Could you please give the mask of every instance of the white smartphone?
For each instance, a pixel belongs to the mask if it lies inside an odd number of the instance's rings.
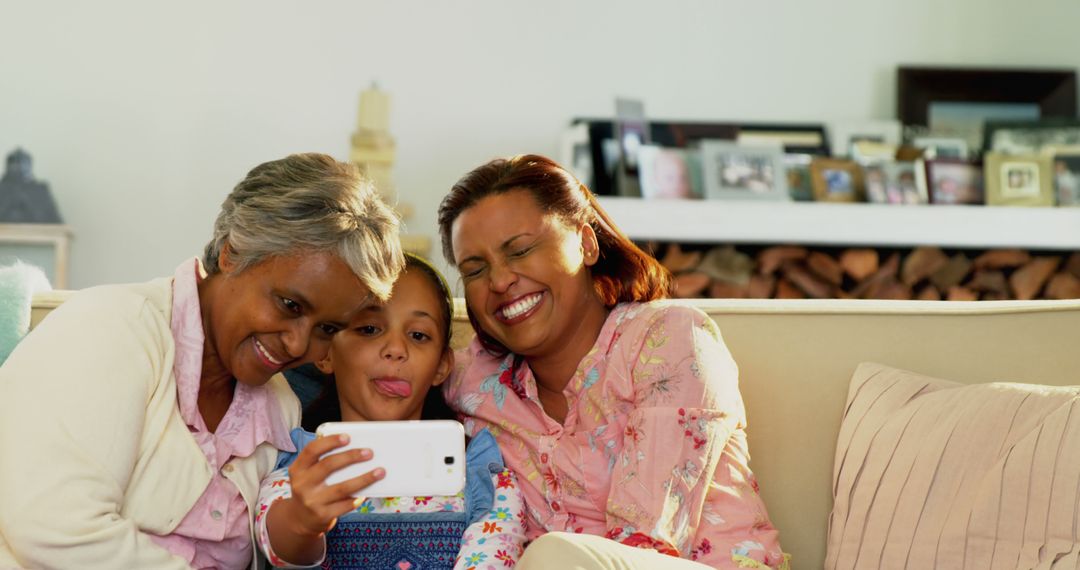
[[[356,496],[372,497],[427,496],[452,496],[463,490],[465,478],[465,439],[463,426],[459,422],[451,420],[410,420],[406,421],[331,422],[320,425],[315,432],[320,435],[347,434],[350,438],[350,443],[323,456],[357,448],[372,449],[374,459],[346,467],[331,474],[325,482],[328,486],[360,475],[378,467],[384,468],[387,472],[383,479],[356,493]]]

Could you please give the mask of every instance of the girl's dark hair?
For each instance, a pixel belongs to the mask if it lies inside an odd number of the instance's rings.
[[[608,308],[622,302],[644,302],[670,297],[673,291],[671,273],[654,258],[637,247],[612,221],[589,190],[568,171],[550,159],[539,155],[519,155],[506,159],[495,159],[469,172],[459,180],[441,202],[438,212],[438,220],[444,257],[452,265],[456,265],[451,236],[453,223],[462,213],[484,198],[516,190],[528,191],[542,211],[553,213],[570,225],[589,224],[597,236],[600,258],[590,269],[596,291]],[[483,346],[494,354],[505,355],[508,349],[481,329],[470,306],[468,316]]]
[[[341,421],[342,417],[335,376],[326,374],[322,391],[303,411],[301,426],[306,430],[314,432],[320,424],[333,421]],[[452,319],[452,297],[445,278],[429,262],[418,256],[405,253],[405,271],[416,270],[423,272],[427,276],[429,281],[436,289],[440,304],[440,314],[442,318],[442,332],[443,350],[449,350]],[[442,390],[433,386],[426,395],[421,412],[421,418],[426,420],[435,419],[458,419],[458,415],[450,409],[443,395]]]

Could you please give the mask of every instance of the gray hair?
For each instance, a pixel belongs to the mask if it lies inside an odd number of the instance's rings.
[[[399,238],[400,219],[379,196],[372,184],[361,176],[355,165],[339,162],[324,154],[308,153],[293,155],[258,165],[237,185],[225,200],[214,225],[214,236],[205,248],[203,264],[210,275],[219,272],[219,258],[224,248],[229,247],[229,256],[239,272],[269,258],[307,251],[331,252],[337,254],[367,288],[382,301],[388,298],[394,281],[405,265]]]

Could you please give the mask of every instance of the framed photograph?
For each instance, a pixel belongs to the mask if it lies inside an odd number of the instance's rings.
[[[863,140],[852,143],[851,150],[851,159],[865,166],[869,164],[880,163],[895,160],[898,148],[896,145],[871,141],[867,141]]]
[[[924,204],[928,202],[925,192],[918,186],[916,172],[917,166],[915,162],[907,161],[891,161],[864,165],[864,183],[867,202],[886,204]]]
[[[1077,88],[1076,71],[1071,69],[971,68],[900,66],[897,72],[897,117],[905,126],[922,127],[937,135],[964,138],[971,149],[979,148],[983,141],[982,124],[989,120],[1037,120],[1049,118],[1072,118],[1077,116]]]
[[[1080,207],[1080,146],[1062,146],[1052,145],[1044,148],[1044,153],[1052,157],[1053,162],[1054,184],[1058,206],[1073,207]]]
[[[616,171],[615,183],[617,195],[626,196],[640,196],[640,190],[638,174],[639,159],[638,152],[643,145],[651,143],[650,132],[645,116],[644,105],[640,100],[621,98],[616,98],[615,103],[616,112],[615,127],[615,134],[618,141],[619,157],[619,167]]]
[[[986,123],[984,146],[987,150],[1011,154],[1032,154],[1041,152],[1048,147],[1075,146],[1080,144],[1080,119],[1059,119],[1057,120],[1031,121],[990,121]]]
[[[829,156],[830,152],[829,140],[824,125],[820,124],[790,124],[740,123],[738,127],[738,132],[735,139],[737,143],[750,146],[775,145],[780,145],[787,154],[805,154],[823,156]]]
[[[928,196],[930,204],[983,204],[984,200],[983,175],[982,165],[964,160],[948,159],[927,159],[925,163]]]
[[[1052,158],[1047,155],[1008,155],[996,152],[988,152],[984,158],[984,164],[986,184],[986,204],[991,205],[1028,206],[1054,206],[1054,188]]]
[[[919,184],[920,172],[925,174],[925,168],[920,159],[915,161],[900,161],[885,165],[887,194],[890,198],[890,203],[912,205],[928,203],[928,195],[925,184]]]
[[[642,199],[685,199],[700,198],[702,194],[700,155],[699,151],[686,149],[669,148],[652,145],[645,145],[638,150],[640,187]]]
[[[701,142],[701,158],[703,170],[704,196],[709,199],[744,199],[789,200],[783,154],[783,149],[779,146],[754,146],[742,145],[728,141],[706,140]]]
[[[866,199],[869,202],[882,204],[891,203],[887,190],[885,168],[885,163],[873,163],[864,165],[863,170],[864,184]]]
[[[861,142],[874,143],[896,147],[902,143],[902,128],[900,122],[896,120],[869,120],[865,121],[843,121],[828,124],[828,128],[832,157],[855,157],[854,145]]]
[[[765,144],[781,144],[787,153],[797,154],[828,155],[829,149],[824,124],[812,123],[747,123],[725,122],[693,122],[660,120],[653,118],[645,122],[648,137],[638,137],[654,145],[671,148],[699,148],[702,140],[724,140],[735,142],[741,137],[744,142],[753,142]],[[597,195],[616,195],[620,193],[619,177],[623,177],[620,162],[620,139],[616,132],[616,121],[611,118],[579,118],[572,119],[571,125],[584,125],[588,133],[593,178],[590,188]]]
[[[819,158],[811,162],[811,175],[815,200],[830,202],[856,202],[863,201],[864,191],[862,176],[862,168],[855,162],[851,160]]]
[[[594,185],[594,167],[589,140],[589,135],[587,125],[580,123],[568,126],[560,136],[560,163],[570,169],[579,180],[591,189]]]
[[[911,145],[923,150],[923,156],[927,159],[947,159],[964,161],[968,159],[969,155],[969,147],[966,140],[962,138],[950,137],[940,137],[920,136],[913,139]]]
[[[813,201],[813,187],[810,172],[810,165],[814,157],[806,154],[785,154],[784,159],[788,188],[791,198],[796,201]]]

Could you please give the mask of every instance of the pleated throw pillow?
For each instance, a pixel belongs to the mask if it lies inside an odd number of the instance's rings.
[[[833,481],[834,508],[830,513],[826,569],[958,569],[1080,568],[1080,540],[1078,534],[1080,487],[1080,387],[1057,387],[1010,383],[962,384],[865,362],[854,373],[837,444]]]

